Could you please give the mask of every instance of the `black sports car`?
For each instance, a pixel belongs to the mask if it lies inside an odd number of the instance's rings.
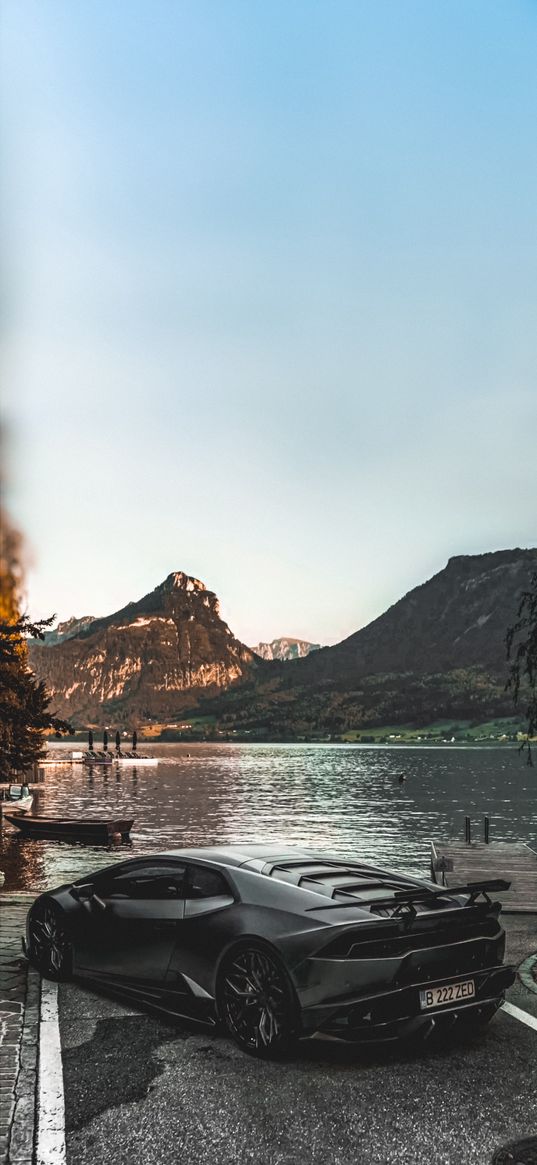
[[[409,876],[323,854],[258,845],[184,850],[125,861],[39,897],[28,914],[26,948],[29,959],[49,979],[76,977],[179,1016],[214,1025],[219,1021],[246,1052],[267,1056],[281,1051],[303,1036],[362,1042],[427,1036],[437,1029],[483,1025],[494,1015],[515,975],[511,967],[502,965],[505,937],[499,922],[500,905],[489,894],[509,886],[502,882],[483,882],[449,890]]]

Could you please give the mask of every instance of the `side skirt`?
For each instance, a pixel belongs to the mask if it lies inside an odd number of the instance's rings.
[[[75,975],[74,979],[82,985],[106,996],[112,996],[120,1001],[127,1001],[139,1004],[170,1019],[176,1018],[214,1029],[218,1025],[214,1003],[210,996],[201,997],[188,990],[182,991],[171,991],[168,984],[160,988],[152,984],[135,983],[118,979],[114,977]]]

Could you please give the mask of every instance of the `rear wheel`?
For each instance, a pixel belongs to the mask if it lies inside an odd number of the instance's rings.
[[[228,1032],[243,1051],[261,1058],[274,1058],[287,1053],[297,1039],[298,1023],[298,1008],[292,984],[282,962],[272,949],[253,941],[234,948],[225,956],[219,972],[217,991],[217,1004],[220,1018]]]
[[[64,980],[70,977],[72,969],[72,949],[64,926],[62,912],[54,901],[45,899],[37,902],[31,911],[29,921],[29,959],[45,978],[56,980]]]

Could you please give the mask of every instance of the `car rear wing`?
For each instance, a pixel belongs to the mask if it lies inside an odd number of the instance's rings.
[[[417,916],[416,905],[426,905],[438,899],[467,895],[467,900],[462,907],[458,906],[458,910],[474,906],[482,895],[485,904],[491,907],[495,905],[490,897],[490,893],[496,893],[509,890],[511,882],[501,879],[494,879],[485,881],[468,883],[464,885],[434,889],[419,887],[402,891],[396,890],[388,896],[368,901],[362,901],[357,897],[348,896],[348,901],[332,901],[328,904],[309,908],[315,912],[328,909],[338,909],[352,906],[372,913],[379,909],[392,909],[391,917],[406,916]]]
[[[455,896],[467,895],[468,897],[465,907],[473,906],[481,895],[487,904],[492,905],[490,894],[509,890],[511,882],[501,879],[483,881],[468,883],[463,885],[450,887],[445,886],[436,890],[430,890],[426,888],[407,891],[398,891],[385,899],[378,899],[370,905],[375,908],[379,906],[394,904],[399,908],[416,904],[426,903],[431,900]]]

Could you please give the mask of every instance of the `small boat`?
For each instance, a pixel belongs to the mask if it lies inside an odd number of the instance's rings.
[[[39,816],[30,817],[5,814],[5,819],[18,828],[25,837],[35,838],[77,840],[93,844],[109,844],[116,834],[124,840],[129,836],[135,819],[60,818]]]
[[[0,794],[0,811],[4,811],[6,807],[13,811],[27,812],[31,808],[33,801],[33,796],[27,784],[10,784],[7,790],[3,790]]]
[[[107,751],[102,751],[88,750],[83,756],[82,763],[89,766],[98,765],[112,765],[112,755]]]
[[[143,754],[139,754],[135,751],[125,752],[115,752],[113,758],[115,763],[135,765],[158,765],[159,761],[158,758],[151,757]]]
[[[64,749],[53,751],[47,749],[46,755],[39,760],[39,767],[44,766],[70,765],[83,763],[84,754],[82,750],[73,750],[69,752]]]

